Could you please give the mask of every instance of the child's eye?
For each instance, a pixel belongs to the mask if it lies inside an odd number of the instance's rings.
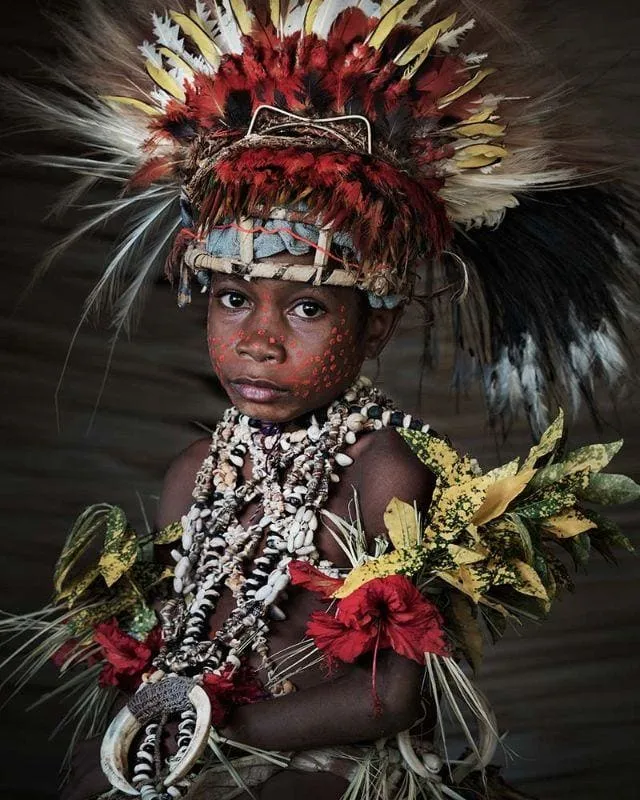
[[[244,307],[247,302],[247,298],[239,292],[229,291],[219,295],[219,302],[225,307],[233,309],[238,309]]]
[[[300,302],[293,308],[293,312],[296,316],[307,319],[311,319],[316,318],[324,314],[325,312],[324,308],[314,301],[305,300]]]

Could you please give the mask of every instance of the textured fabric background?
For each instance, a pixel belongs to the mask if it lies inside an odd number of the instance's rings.
[[[59,395],[59,421],[56,417],[54,393],[84,297],[97,277],[114,232],[105,230],[67,254],[17,309],[15,304],[40,256],[72,226],[75,216],[44,217],[64,183],[60,174],[24,166],[9,156],[1,164],[2,306],[1,362],[2,407],[0,459],[2,464],[0,608],[21,613],[41,606],[48,598],[52,566],[71,520],[85,505],[102,499],[120,504],[142,525],[141,503],[151,517],[163,473],[171,458],[200,434],[200,425],[214,423],[225,403],[209,371],[203,331],[205,304],[178,313],[171,290],[164,284],[156,286],[134,339],[119,341],[95,420],[92,414],[108,359],[109,331],[85,325],[76,342]],[[618,570],[595,558],[587,575],[578,576],[578,593],[559,602],[549,623],[540,627],[529,625],[489,652],[480,682],[494,702],[509,745],[519,756],[509,764],[509,776],[520,788],[550,800],[637,797],[638,686],[637,667],[639,631],[637,591],[640,568],[637,558],[623,556]],[[580,72],[582,85],[595,95],[605,125],[616,130],[619,147],[635,148],[640,130],[638,99],[640,13],[630,0],[555,0],[556,23],[544,35],[569,77]],[[455,400],[445,366],[429,376],[421,404],[417,399],[419,336],[416,320],[408,320],[380,366],[380,381],[408,410],[414,410],[489,465],[529,446],[525,426],[516,427],[506,444],[499,447],[485,424],[482,402],[476,394]],[[26,714],[24,708],[56,684],[52,669],[0,711],[0,794],[8,800],[47,800],[56,796],[57,770],[65,746],[64,735],[49,742],[48,734],[64,712],[56,703]],[[37,71],[37,62],[55,58],[58,49],[42,11],[61,10],[61,3],[27,0],[3,7],[0,28],[0,70],[18,78]],[[640,399],[632,384],[626,392],[602,390],[608,424],[599,435],[583,416],[571,426],[574,443],[625,436],[628,444],[614,466],[640,479]],[[36,131],[1,143],[1,151],[36,152],[65,146]],[[638,543],[639,508],[625,507],[615,516]],[[445,335],[440,343],[443,365],[450,347]]]

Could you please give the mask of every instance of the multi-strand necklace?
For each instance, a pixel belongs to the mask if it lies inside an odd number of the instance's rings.
[[[320,511],[326,504],[332,482],[340,481],[339,472],[354,462],[345,452],[361,433],[389,426],[428,430],[422,422],[394,409],[389,401],[362,376],[354,385],[328,408],[323,423],[313,415],[308,426],[290,430],[265,425],[230,407],[213,433],[210,450],[195,481],[194,503],[183,521],[182,547],[175,551],[174,599],[168,601],[161,612],[164,645],[154,664],[164,675],[190,677],[197,681],[207,674],[222,674],[241,666],[241,658],[256,654],[271,686],[277,683],[268,645],[269,620],[285,618],[277,602],[289,584],[288,565],[292,560],[304,560],[330,571],[332,564],[319,558],[316,542]],[[147,726],[134,769],[133,782],[143,798],[181,797],[178,785],[161,795],[156,792],[153,765],[158,766],[158,725],[156,720]],[[194,709],[182,710],[177,739],[178,749],[169,764],[179,764],[188,750],[196,722]],[[209,622],[226,587],[233,593],[235,607],[215,635],[210,637]],[[252,503],[258,509],[243,526],[239,519]],[[246,464],[248,477],[242,476]]]

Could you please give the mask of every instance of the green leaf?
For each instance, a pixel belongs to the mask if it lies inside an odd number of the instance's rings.
[[[517,534],[521,553],[523,560],[530,564],[533,564],[534,556],[534,548],[528,528],[518,516],[516,513],[506,515],[512,527],[512,530]]]
[[[525,461],[522,466],[522,469],[533,468],[540,459],[552,453],[561,439],[563,434],[564,426],[564,415],[562,409],[559,409],[558,415],[554,421],[543,434],[538,445],[532,447]]]
[[[621,474],[597,473],[592,475],[586,488],[580,491],[578,495],[582,500],[603,505],[621,504],[635,501],[640,499],[640,486],[628,476]]]
[[[141,603],[134,611],[132,618],[127,627],[127,632],[132,636],[140,641],[144,641],[149,633],[155,628],[158,623],[158,618],[154,610],[145,603]]]
[[[576,501],[576,497],[572,492],[554,487],[545,490],[528,499],[528,501],[518,506],[517,513],[522,519],[529,520],[541,520],[555,515],[575,505]]]
[[[181,538],[183,531],[182,522],[174,522],[161,529],[154,537],[154,545],[164,545],[171,544]]]
[[[105,580],[106,584],[110,587],[120,579],[130,568],[135,563],[138,552],[138,543],[136,534],[128,525],[125,513],[119,508],[115,507],[109,512],[106,523],[107,527],[102,552],[99,563],[100,570]]]
[[[623,440],[618,441],[605,444],[595,444],[582,447],[570,453],[562,462],[566,473],[575,472],[582,469],[587,469],[593,472],[597,472],[604,468],[618,452],[623,444]]]
[[[114,507],[108,504],[96,504],[85,509],[77,518],[64,544],[54,570],[54,590],[57,595],[61,594],[68,575],[80,559],[93,540],[101,531],[109,514]]]

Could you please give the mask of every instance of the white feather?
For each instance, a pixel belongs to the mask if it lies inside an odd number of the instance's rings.
[[[458,47],[460,39],[475,26],[475,20],[471,19],[462,25],[445,33],[437,40],[436,47],[442,51],[447,52]]]
[[[150,61],[157,67],[162,68],[163,64],[162,57],[154,45],[148,41],[144,41],[143,44],[138,47],[138,49],[145,59]]]
[[[326,39],[335,20],[340,13],[356,4],[349,2],[345,3],[344,0],[326,0],[319,9],[315,18],[312,31],[321,39]]]
[[[231,8],[229,0],[221,0],[221,3],[217,2],[214,3],[214,10],[219,28],[219,37],[215,42],[223,52],[239,54],[243,52],[243,48],[241,40],[241,33],[238,28]]]
[[[174,23],[168,15],[160,17],[155,11],[152,15],[154,33],[159,44],[168,48],[181,55],[184,50],[184,40],[180,37],[181,31],[178,25]]]
[[[482,53],[472,52],[467,54],[463,55],[463,59],[467,65],[478,65],[485,61],[488,57],[488,53]]]
[[[284,36],[289,36],[301,31],[303,26],[305,15],[307,8],[306,4],[301,4],[292,9],[290,9],[285,20],[284,27]]]
[[[208,5],[200,0],[196,0],[196,14],[198,15],[199,19],[203,26],[214,40],[219,31],[219,27],[216,21],[211,16],[211,11]]]

